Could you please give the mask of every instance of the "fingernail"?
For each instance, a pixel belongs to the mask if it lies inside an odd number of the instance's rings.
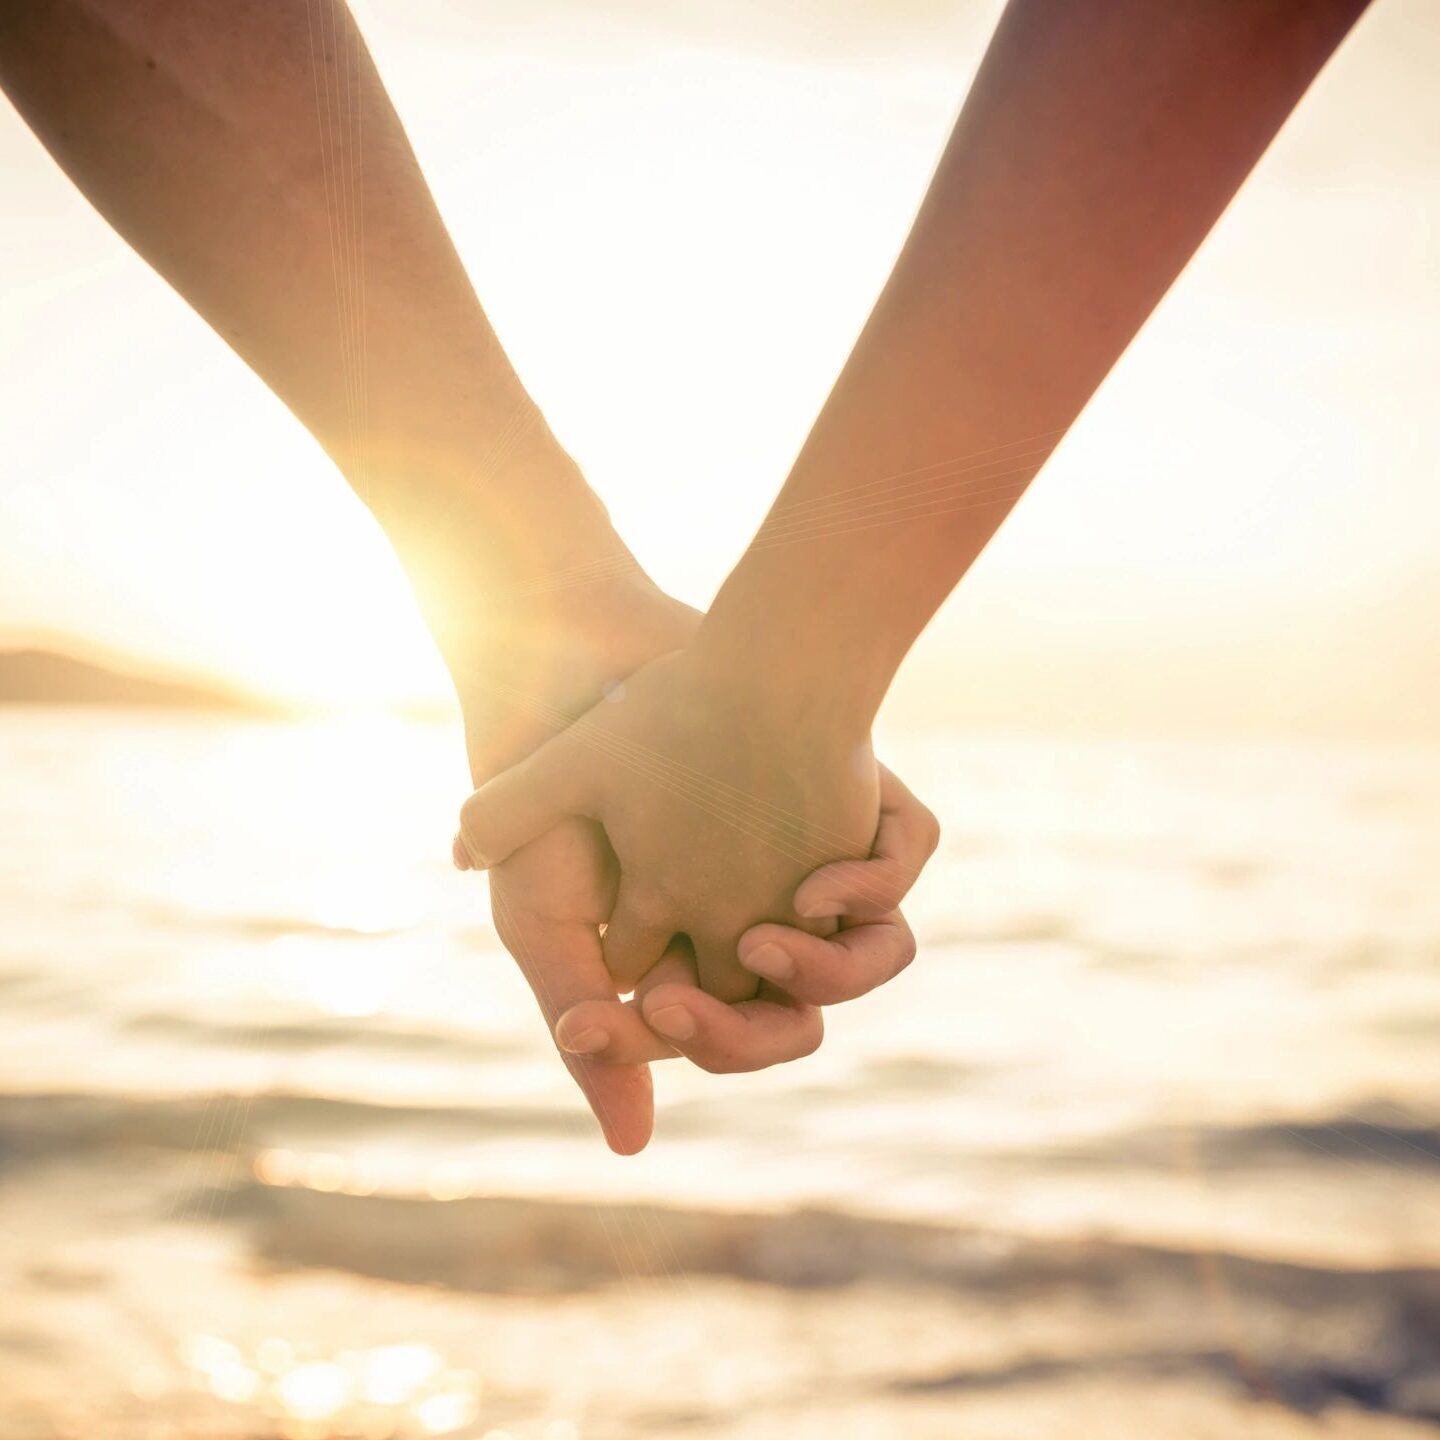
[[[459,868],[473,869],[482,871],[490,868],[487,861],[480,855],[461,832],[456,838],[458,850],[464,856],[467,863]]]
[[[801,917],[811,919],[832,918],[840,916],[843,912],[843,906],[840,902],[832,900],[811,901],[805,908],[797,908],[797,912]]]
[[[768,980],[779,982],[787,979],[794,973],[794,959],[781,947],[772,943],[765,943],[756,947],[740,961],[747,970]]]
[[[557,1040],[561,1048],[570,1053],[582,1055],[595,1054],[605,1049],[609,1043],[609,1036],[603,1028],[591,1026],[581,1030],[572,1037],[557,1036]]]
[[[693,1017],[685,1006],[673,1005],[646,1014],[647,1023],[657,1032],[667,1039],[681,1041],[691,1038],[695,1032],[695,1022]]]

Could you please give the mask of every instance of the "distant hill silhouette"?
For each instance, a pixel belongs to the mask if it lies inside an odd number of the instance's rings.
[[[149,678],[120,671],[59,652],[36,649],[0,651],[0,704],[101,705],[223,710],[256,713],[264,708],[257,702],[223,688],[195,682]]]

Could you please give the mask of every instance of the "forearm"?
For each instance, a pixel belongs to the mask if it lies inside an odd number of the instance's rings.
[[[798,697],[847,709],[868,724],[909,645],[978,554],[1211,227],[1322,65],[1366,6],[1363,0],[1010,0],[900,260],[769,517],[715,603],[701,635],[721,663],[766,670]]]
[[[485,319],[349,11],[332,0],[239,3],[235,0],[53,0],[47,4],[0,6],[0,79],[20,112],[94,205],[256,371],[322,444],[391,535],[450,651],[465,649],[463,609],[481,610],[480,590],[503,599],[537,576],[623,550],[601,508],[531,402]]]

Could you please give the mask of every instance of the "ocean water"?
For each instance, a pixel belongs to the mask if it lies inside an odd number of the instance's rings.
[[[453,730],[386,719],[285,724],[90,710],[0,712],[0,1437],[511,1437],[515,1440],[1116,1437],[1415,1437],[1440,1433],[1440,752],[886,735],[883,752],[945,820],[945,842],[909,906],[922,947],[916,964],[883,992],[829,1012],[826,1046],[809,1060],[754,1076],[709,1077],[675,1062],[657,1068],[659,1130],[648,1152],[627,1160],[606,1153],[490,925],[482,880],[450,869],[447,840],[465,781]]]

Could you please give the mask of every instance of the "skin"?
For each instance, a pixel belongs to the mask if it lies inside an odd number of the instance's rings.
[[[625,1155],[643,1148],[651,1133],[654,1106],[647,1063],[680,1055],[715,1073],[753,1070],[803,1057],[817,1048],[824,1034],[819,1006],[856,998],[903,970],[916,953],[913,936],[898,907],[938,842],[938,824],[927,809],[881,767],[882,816],[869,858],[848,865],[823,867],[805,880],[794,900],[816,923],[840,925],[830,941],[780,925],[757,926],[739,939],[743,956],[765,947],[794,961],[785,988],[761,983],[753,998],[733,1007],[704,994],[683,951],[675,950],[645,978],[634,1004],[621,1004],[605,958],[600,926],[613,914],[620,868],[600,826],[572,817],[548,830],[490,872],[492,907],[498,932],[531,986],[567,1066],[585,1095],[611,1148]],[[642,629],[651,644],[678,643],[693,633],[699,615],[668,601]],[[667,994],[691,1020],[683,1035],[664,1038],[647,1025],[640,1001],[663,1011]],[[595,662],[600,646],[587,650],[578,639],[562,669],[571,684],[587,668],[596,689],[602,675],[625,674]],[[473,868],[458,836],[453,858],[460,869]]]
[[[899,260],[775,505],[685,650],[638,672],[620,705],[597,706],[566,733],[479,789],[462,810],[462,836],[477,864],[494,863],[573,814],[602,824],[622,869],[614,935],[606,935],[606,961],[622,981],[645,975],[678,931],[690,938],[702,988],[730,1000],[746,992],[745,967],[730,958],[748,924],[805,921],[784,899],[818,860],[862,855],[879,795],[866,737],[906,651],[990,538],[1229,202],[1315,76],[1367,6],[1362,0],[1010,0]],[[647,986],[641,1004],[652,1027],[675,1037],[694,1025],[699,999]]]
[[[562,1015],[555,1030],[558,1045],[622,1067],[679,1053],[714,1073],[745,1070],[808,1053],[819,1045],[822,1033],[820,1007],[857,998],[898,975],[916,956],[915,938],[898,907],[938,845],[938,820],[882,765],[880,769],[880,822],[870,859],[828,865],[807,878],[793,897],[796,912],[815,918],[838,916],[838,929],[827,938],[775,923],[755,925],[739,939],[739,961],[762,980],[756,998],[728,1005],[701,991],[692,957],[685,946],[674,945],[638,985],[634,1001],[598,1000],[579,1002]]]
[[[756,919],[815,925],[823,922],[796,915],[791,899],[800,878],[826,860],[866,856],[879,821],[879,777],[867,734],[821,733],[821,744],[800,715],[747,714],[744,697],[710,690],[690,648],[659,658],[630,676],[621,695],[596,707],[535,755],[488,783],[462,812],[462,836],[472,863],[483,869],[575,815],[600,821],[621,862],[622,878],[605,937],[606,962],[620,989],[629,990],[658,963],[677,931],[685,931],[703,989],[727,1002],[752,998],[758,982],[736,959],[739,939]]]
[[[691,937],[696,975],[724,995],[749,991],[725,944],[752,957],[741,920],[816,922],[785,901],[817,857],[864,858],[865,819],[879,819],[880,774],[867,762],[869,725],[900,660],[1218,216],[1306,87],[1364,8],[1364,0],[1014,0],[1002,20],[903,255],[772,513],[696,635],[677,653],[655,639],[663,609],[498,352],[347,12],[326,1],[292,6],[76,0],[0,11],[0,70],[11,99],[93,201],[286,400],[369,502],[409,568],[460,690],[477,780],[513,763],[596,697],[562,674],[578,623],[554,599],[578,570],[634,583],[607,617],[619,652],[588,666],[613,677],[642,664],[622,706],[580,722],[587,747],[560,736],[465,819],[486,864],[541,858],[515,868],[517,894],[580,849],[599,855],[598,819],[620,860],[624,924],[601,953],[622,976],[641,975],[643,1013],[692,1039],[708,996],[684,984],[689,952],[654,945],[667,924]],[[505,702],[478,693],[475,678],[497,654],[515,662]],[[327,99],[318,145],[301,141],[321,75]],[[371,147],[362,166],[349,139],[351,108]],[[624,629],[635,611],[643,641]]]
[[[350,12],[334,0],[55,0],[43,5],[0,5],[0,84],[39,139],[105,218],[249,364],[317,440],[380,522],[410,576],[461,699],[472,778],[477,784],[514,763],[600,700],[604,687],[686,643],[697,617],[649,582],[514,373],[477,300]],[[615,856],[597,825],[570,822],[539,838],[491,875],[495,921],[552,1027],[574,1005],[618,999],[604,964],[599,929],[615,896]],[[634,1152],[649,1139],[654,1105],[643,1060],[609,1065],[565,1052],[612,1148]],[[727,1040],[731,1068],[771,1063],[814,1048],[819,1020],[806,1006],[775,1000],[767,1024]],[[586,583],[553,586],[551,577],[579,572]],[[898,954],[905,937],[892,927],[885,940]],[[652,1039],[651,1056],[674,1052]]]

